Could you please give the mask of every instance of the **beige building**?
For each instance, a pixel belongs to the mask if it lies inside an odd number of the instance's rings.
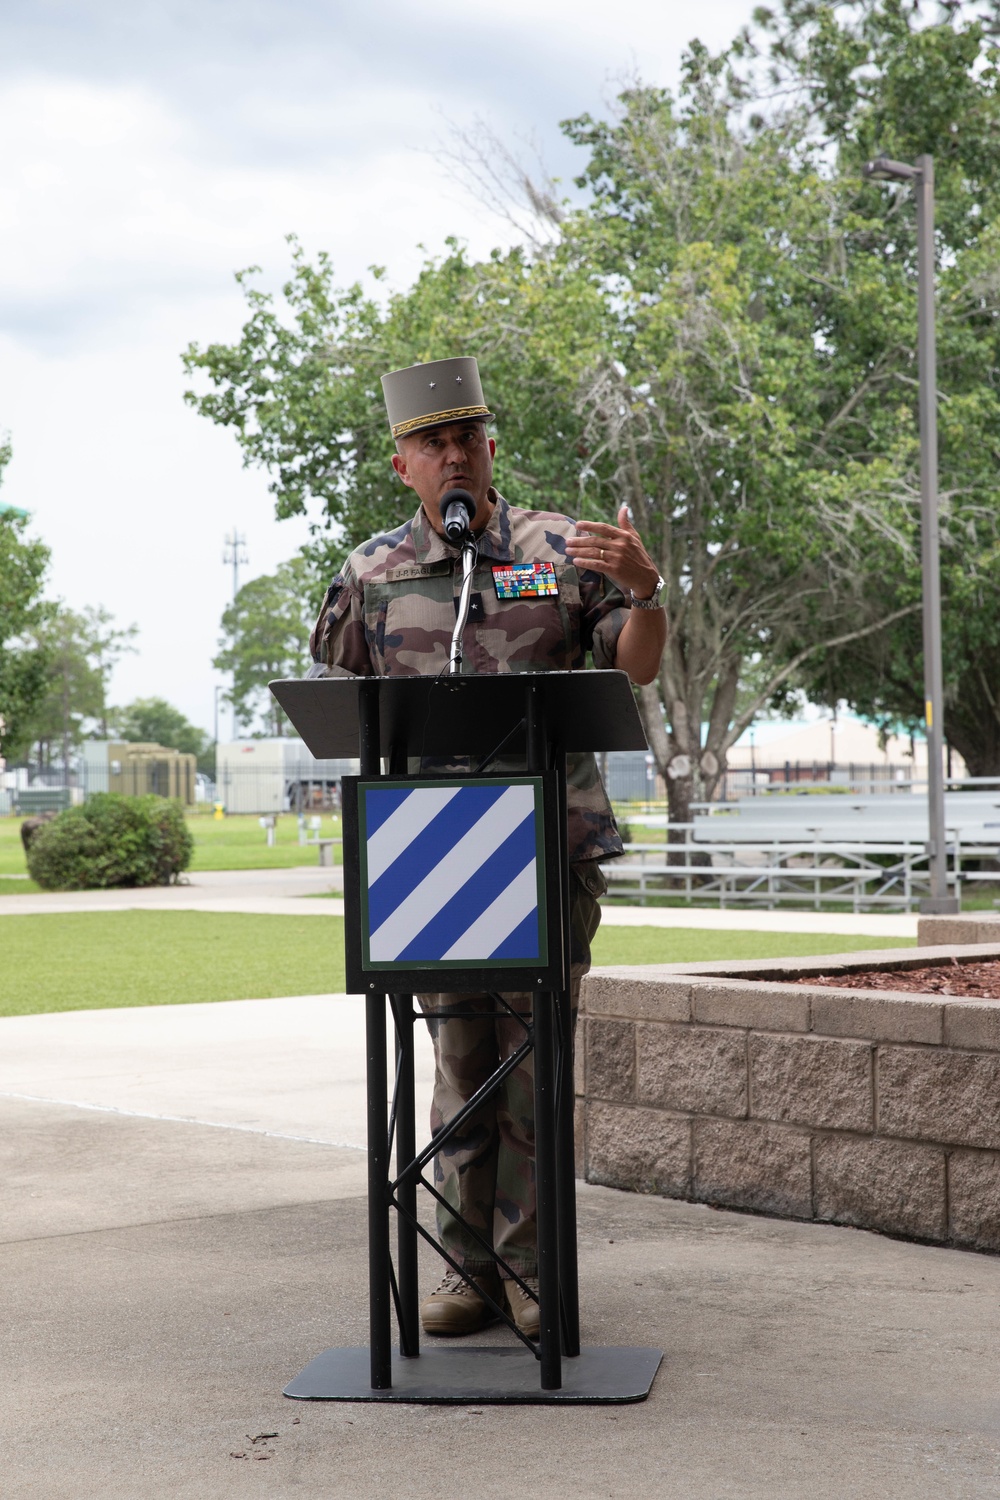
[[[196,756],[150,742],[86,741],[83,746],[86,793],[110,792],[133,796],[152,794],[176,799],[187,805],[195,803]]]
[[[908,737],[888,735],[883,743],[876,728],[848,714],[841,714],[834,718],[829,716],[808,721],[761,720],[745,733],[726,756],[730,770],[767,769],[780,772],[787,765],[806,779],[832,765],[844,780],[851,767],[881,771],[889,778],[923,780],[927,773],[927,752],[925,739],[917,738],[912,745]],[[965,767],[958,754],[953,752],[951,774],[958,776],[965,775]]]

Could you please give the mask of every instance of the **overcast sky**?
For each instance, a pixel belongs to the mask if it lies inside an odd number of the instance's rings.
[[[717,49],[748,19],[753,0],[706,0],[699,7],[631,0],[504,0],[502,7],[478,7],[447,0],[348,4],[343,0],[2,0],[0,19],[0,430],[9,432],[14,450],[1,498],[31,511],[33,528],[53,550],[49,592],[76,608],[102,603],[122,625],[139,624],[139,653],[121,662],[112,685],[112,701],[163,695],[211,732],[219,620],[233,582],[222,562],[224,534],[235,525],[246,536],[249,559],[240,581],[272,570],[307,538],[306,521],[275,521],[265,473],[243,470],[235,440],[184,407],[180,354],[188,343],[232,339],[241,327],[242,303],[232,273],[253,263],[276,285],[289,265],[285,234],[297,232],[309,252],[327,249],[342,283],[384,264],[392,286],[407,286],[424,256],[457,233],[477,255],[510,241],[512,231],[453,182],[438,150],[450,124],[468,129],[478,116],[510,144],[535,137],[550,169],[567,181],[580,164],[557,130],[560,118],[603,109],[624,77],[675,86],[682,52],[693,34]]]

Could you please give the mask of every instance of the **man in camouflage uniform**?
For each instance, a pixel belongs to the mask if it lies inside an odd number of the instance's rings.
[[[392,467],[422,502],[413,518],[393,532],[373,538],[353,553],[327,593],[311,642],[314,659],[336,675],[442,674],[447,671],[461,577],[460,551],[445,538],[439,502],[449,489],[463,487],[477,503],[472,528],[478,547],[462,670],[475,674],[585,669],[589,652],[596,667],[621,667],[638,683],[656,675],[666,636],[665,615],[658,602],[663,583],[622,507],[617,527],[512,507],[491,485],[495,442],[485,433],[488,419],[475,360],[463,358],[416,366],[382,377],[396,449]],[[533,1082],[530,1057],[435,1159],[438,1189],[537,1294]],[[419,996],[434,1042],[436,1073],[431,1122],[433,1132],[449,1121],[523,1039],[524,1027],[514,1018],[460,1019],[452,1011],[496,1010],[489,997],[440,993]],[[597,862],[623,850],[591,753],[568,756],[568,839],[571,867],[571,982],[574,1013],[600,916],[598,898],[607,887]],[[420,1308],[424,1329],[441,1335],[474,1332],[490,1319],[476,1285],[500,1300],[495,1266],[447,1210],[438,1208],[438,1235],[469,1280],[450,1273]],[[538,1336],[538,1307],[514,1280],[504,1280],[504,1293],[516,1323],[528,1336]],[[534,563],[538,591],[510,598],[504,569]],[[530,1016],[531,994],[504,996],[520,1015]],[[468,769],[467,762],[423,768],[423,772]],[[497,770],[524,770],[508,761]]]

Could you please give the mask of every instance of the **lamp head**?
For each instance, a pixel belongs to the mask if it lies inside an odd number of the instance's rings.
[[[917,168],[909,164],[896,161],[881,154],[864,164],[862,174],[865,179],[900,181],[914,181],[920,174]]]

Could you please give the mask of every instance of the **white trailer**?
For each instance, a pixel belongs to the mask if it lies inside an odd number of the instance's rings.
[[[344,775],[359,773],[359,762],[351,759],[320,760],[313,757],[301,739],[293,736],[263,739],[246,739],[218,745],[216,755],[216,795],[229,813],[268,814],[286,812],[307,813],[338,806],[340,782]]]

